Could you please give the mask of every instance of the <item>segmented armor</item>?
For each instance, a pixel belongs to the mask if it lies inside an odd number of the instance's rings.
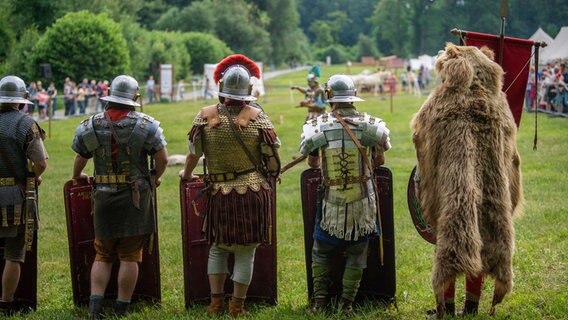
[[[152,204],[151,179],[148,164],[148,156],[162,149],[166,144],[163,131],[159,126],[159,122],[147,115],[130,110],[125,117],[115,122],[111,122],[104,113],[97,114],[81,122],[77,129],[72,147],[75,152],[88,159],[94,156],[95,180],[94,201],[95,207],[94,221],[96,237],[101,240],[154,233],[156,227]],[[120,214],[116,214],[116,208],[120,208]]]
[[[327,113],[308,122],[304,125],[300,152],[306,156],[318,148],[322,153],[322,165],[323,183],[326,189],[326,195],[323,201],[323,213],[320,227],[331,235],[340,239],[355,240],[376,231],[376,201],[371,179],[372,175],[364,161],[355,144],[332,113]],[[348,122],[350,128],[369,154],[369,159],[373,150],[387,151],[390,147],[389,131],[381,119],[362,113],[357,112],[354,107],[338,109],[339,114]]]

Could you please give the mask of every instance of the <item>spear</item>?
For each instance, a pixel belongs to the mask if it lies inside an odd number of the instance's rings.
[[[506,18],[508,10],[508,0],[502,0],[501,3],[500,9],[501,23],[500,38],[499,47],[499,52],[498,61],[499,65],[502,65],[503,60],[504,38],[505,26]]]

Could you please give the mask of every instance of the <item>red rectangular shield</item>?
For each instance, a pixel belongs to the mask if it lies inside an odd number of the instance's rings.
[[[65,183],[64,191],[70,260],[73,295],[73,299],[76,306],[88,304],[90,293],[90,270],[95,257],[94,240],[94,230],[92,214],[92,192],[93,184],[92,179],[72,180]],[[161,297],[158,237],[157,232],[153,237],[150,245],[151,251],[145,249],[143,253],[143,260],[139,267],[139,276],[132,299],[136,301],[149,301],[153,303],[160,303]],[[114,263],[110,281],[107,287],[105,296],[114,299],[117,295],[117,276],[119,263]],[[156,202],[154,200],[154,209],[157,214]]]
[[[30,251],[26,251],[25,262],[21,267],[20,281],[16,290],[14,300],[14,307],[22,311],[23,312],[32,310],[36,310],[37,304],[37,230],[34,234],[32,246]],[[4,256],[4,240],[0,238],[0,256]],[[5,261],[4,259],[0,259],[0,270],[4,270]],[[0,280],[0,292],[2,289],[2,284]]]
[[[201,191],[205,186],[202,179],[195,181],[186,181],[180,180],[180,191],[184,272],[185,305],[187,309],[197,303],[205,303],[209,302],[210,292],[207,271],[209,245],[202,228],[207,198]],[[275,206],[273,206],[272,219],[272,244],[261,245],[256,251],[252,281],[247,292],[247,301],[268,303],[273,305],[277,303],[277,267],[276,234],[276,221]],[[227,281],[225,285],[225,292],[232,293],[232,281]],[[232,258],[228,269],[232,269]],[[275,186],[274,181],[272,181],[273,189]]]
[[[379,201],[383,238],[383,266],[380,261],[379,238],[374,236],[370,240],[367,262],[367,268],[364,270],[356,302],[365,300],[378,301],[385,304],[393,301],[396,292],[395,255],[393,207],[392,173],[387,167],[380,167],[374,170],[379,193]],[[312,261],[313,234],[317,208],[318,187],[321,180],[321,171],[317,169],[307,169],[302,173],[301,182],[304,230],[305,255],[307,275],[308,298],[312,298],[313,290],[313,283],[311,266]],[[333,257],[332,284],[329,290],[331,296],[340,297],[342,278],[345,263],[345,259],[340,251]]]

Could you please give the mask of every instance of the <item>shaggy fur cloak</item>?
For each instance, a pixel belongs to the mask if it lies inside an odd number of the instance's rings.
[[[442,289],[459,274],[489,274],[496,279],[495,291],[503,295],[511,291],[513,278],[512,261],[514,246],[514,235],[513,218],[515,211],[519,211],[523,200],[519,156],[516,146],[516,135],[517,129],[502,88],[503,69],[493,61],[493,52],[486,48],[449,45],[437,58],[436,69],[443,82],[431,94],[414,117],[411,124],[418,162],[419,182],[418,196],[424,218],[433,228],[437,239],[437,243],[432,283],[435,291]]]

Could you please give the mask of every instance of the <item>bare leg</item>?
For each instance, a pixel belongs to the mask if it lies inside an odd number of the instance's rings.
[[[223,273],[221,274],[210,274],[208,275],[211,293],[214,294],[223,293],[224,291],[224,286],[227,274]]]
[[[120,301],[130,301],[134,291],[136,284],[138,276],[139,270],[138,262],[126,261],[120,261],[120,266],[118,274],[118,295],[117,299]]]
[[[2,294],[1,301],[9,302],[13,301],[15,292],[17,288],[19,282],[21,270],[21,266],[20,262],[5,260],[5,266],[3,271],[2,280]]]
[[[112,263],[105,262],[99,261],[94,261],[91,271],[91,295],[95,295],[104,296],[107,284],[110,278],[112,267]]]

